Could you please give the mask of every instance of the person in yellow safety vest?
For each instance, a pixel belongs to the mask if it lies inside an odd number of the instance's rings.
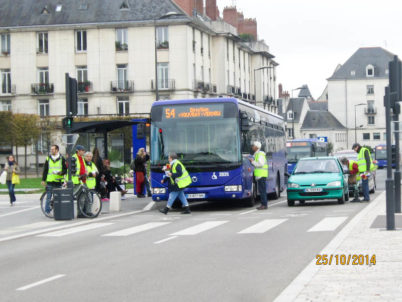
[[[59,145],[52,145],[50,151],[50,155],[46,159],[44,166],[42,178],[42,185],[46,186],[47,197],[46,198],[45,211],[49,214],[51,210],[50,203],[52,195],[52,190],[55,188],[61,188],[64,181],[64,176],[67,172],[66,160],[59,152]]]
[[[249,159],[252,165],[255,167],[254,172],[254,176],[256,180],[257,184],[258,191],[260,195],[261,201],[261,205],[256,209],[261,210],[266,210],[268,205],[267,196],[267,179],[269,174],[268,169],[268,163],[266,158],[266,154],[261,150],[261,142],[255,141],[252,145],[252,150],[254,153],[254,157]]]
[[[344,166],[348,168],[349,172],[348,183],[349,185],[353,186],[354,199],[350,201],[352,202],[360,202],[359,195],[359,187],[358,183],[360,179],[358,165],[357,161],[352,160],[348,160],[345,156],[341,160],[341,162]]]
[[[76,159],[76,171],[75,175],[72,175],[72,181],[74,185],[79,185],[80,183],[80,178],[85,184],[86,182],[86,171],[87,169],[83,157],[85,153],[85,148],[81,145],[77,145],[76,148],[76,153],[72,157]]]
[[[187,171],[184,165],[179,161],[176,153],[170,153],[168,159],[170,164],[162,168],[165,172],[165,176],[162,181],[162,183],[168,182],[169,196],[166,208],[160,209],[160,213],[167,214],[171,209],[173,204],[177,197],[179,198],[182,204],[183,210],[182,214],[191,214],[190,208],[188,202],[184,193],[184,189],[189,186],[192,182],[190,175]]]
[[[86,152],[84,156],[87,173],[86,184],[89,189],[94,190],[96,186],[96,178],[99,173],[99,172],[94,162],[92,162],[93,156],[92,152]]]
[[[368,148],[364,147],[357,143],[355,143],[352,147],[353,150],[358,153],[358,160],[357,160],[359,171],[360,176],[362,180],[362,187],[364,199],[364,201],[370,201],[369,188],[369,178],[371,174],[371,171],[375,170],[375,166],[372,159],[371,154]]]

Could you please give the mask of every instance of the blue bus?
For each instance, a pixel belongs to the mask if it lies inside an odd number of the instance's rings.
[[[328,142],[323,142],[318,139],[313,139],[298,139],[287,141],[286,145],[287,149],[288,172],[290,175],[293,171],[299,159],[307,157],[311,157],[326,156],[328,155]]]
[[[150,137],[151,155],[151,184],[153,188],[153,201],[168,200],[168,190],[166,184],[161,184],[163,174],[162,168],[168,161],[169,152],[177,153],[180,161],[187,167],[192,179],[192,184],[184,191],[190,202],[206,200],[210,201],[223,199],[244,200],[248,206],[254,205],[258,195],[256,185],[253,179],[253,167],[248,159],[251,151],[251,143],[257,140],[262,143],[262,150],[266,152],[269,165],[269,173],[267,189],[267,193],[279,198],[281,193],[286,187],[285,171],[287,166],[286,155],[286,143],[283,117],[267,112],[260,108],[234,98],[218,98],[212,99],[170,100],[154,102],[151,112],[151,133]]]
[[[387,167],[387,146],[384,144],[382,144],[375,147],[375,159],[377,162],[378,168],[382,169]],[[392,145],[392,168],[395,168],[396,166],[396,154],[395,145]]]

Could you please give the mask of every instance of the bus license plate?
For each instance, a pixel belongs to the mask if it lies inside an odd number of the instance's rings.
[[[311,193],[315,193],[322,192],[322,188],[308,188],[304,190],[306,191],[304,192]]]
[[[188,194],[185,196],[189,199],[198,199],[205,198],[205,193],[200,193],[198,194]]]

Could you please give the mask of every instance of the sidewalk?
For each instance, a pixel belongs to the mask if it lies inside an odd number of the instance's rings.
[[[334,255],[349,255],[360,254],[372,256],[376,255],[376,265],[336,265],[333,258],[332,265],[316,265],[316,260],[311,262],[275,301],[354,301],[402,301],[402,218],[401,214],[395,215],[397,231],[386,231],[385,218],[385,191],[373,201],[345,226],[320,254]]]

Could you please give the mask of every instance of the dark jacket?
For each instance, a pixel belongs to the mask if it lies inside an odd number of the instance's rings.
[[[179,188],[175,180],[177,179],[175,178],[180,178],[182,175],[183,174],[181,165],[177,165],[176,169],[176,173],[173,173],[171,177],[164,176],[164,181],[165,185],[166,183],[168,184],[168,188],[170,192],[175,191],[179,191],[183,190]],[[172,184],[171,178],[175,182]]]
[[[146,163],[149,159],[150,158],[148,154],[144,157],[136,156],[135,160],[134,161],[134,167],[130,167],[135,169],[132,169],[136,172],[144,172],[142,173],[146,174]]]
[[[45,161],[43,173],[42,177],[42,181],[46,181],[48,173],[49,167],[48,159],[49,160],[52,160],[54,162],[50,155],[49,155],[47,160]],[[67,173],[67,167],[65,158],[61,155],[60,156],[58,160],[62,160],[62,175],[66,175]],[[49,184],[51,184],[50,181]]]

